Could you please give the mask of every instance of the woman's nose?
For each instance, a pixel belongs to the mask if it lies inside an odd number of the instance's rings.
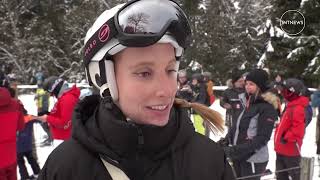
[[[168,97],[172,95],[175,90],[177,90],[177,82],[170,79],[171,78],[166,77],[162,77],[162,79],[161,77],[157,83],[159,85],[155,86],[157,87],[156,92],[156,96],[159,97]]]

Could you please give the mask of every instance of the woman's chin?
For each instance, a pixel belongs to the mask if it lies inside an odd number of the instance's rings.
[[[165,126],[168,122],[168,118],[166,119],[157,119],[152,122],[152,125],[157,126],[161,126],[159,127]]]
[[[143,124],[148,125],[152,125],[161,127],[166,125],[168,123],[169,119],[169,115],[166,117],[150,117],[146,119],[142,122],[140,123]]]

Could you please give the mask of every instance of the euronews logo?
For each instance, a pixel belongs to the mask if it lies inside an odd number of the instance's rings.
[[[305,26],[305,18],[302,13],[297,10],[288,10],[281,16],[280,21],[280,26],[283,31],[289,35],[297,35],[301,33],[304,30]]]

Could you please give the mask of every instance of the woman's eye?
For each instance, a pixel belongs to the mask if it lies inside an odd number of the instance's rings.
[[[168,72],[171,73],[176,73],[178,71],[174,69],[169,69]]]
[[[136,74],[140,77],[148,77],[152,74],[149,72],[141,72]]]

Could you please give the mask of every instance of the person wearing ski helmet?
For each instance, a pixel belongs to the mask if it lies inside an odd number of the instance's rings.
[[[288,78],[283,81],[280,88],[281,94],[287,102],[281,117],[280,122],[277,126],[275,131],[274,138],[274,149],[276,153],[276,171],[287,168],[291,168],[296,167],[300,165],[301,157],[301,149],[305,133],[305,129],[307,125],[305,120],[313,116],[308,113],[313,110],[308,111],[309,99],[305,95],[306,87],[302,81],[298,79],[294,78]],[[280,172],[276,173],[277,180],[282,180],[289,179],[289,175],[292,180],[300,180],[300,171],[294,170],[288,170],[290,171]]]
[[[166,0],[136,0],[115,7],[102,13],[87,33],[85,40],[84,64],[89,82],[100,91],[100,95],[87,96],[80,102],[74,113],[72,139],[63,143],[49,156],[38,179],[78,179],[93,179],[97,180],[126,179],[152,180],[159,179],[174,180],[181,179],[234,179],[230,167],[227,162],[222,149],[211,140],[195,132],[186,110],[181,106],[195,108],[204,114],[206,119],[211,120],[212,128],[220,129],[223,122],[218,113],[196,103],[189,103],[180,99],[175,99],[177,88],[177,82],[178,60],[189,43],[191,32],[186,16],[179,6],[174,1]]]
[[[71,135],[71,130],[72,124],[71,122],[73,110],[79,99],[80,94],[80,90],[74,85],[73,87],[69,88],[67,82],[63,79],[56,76],[51,76],[44,80],[43,89],[48,92],[53,96],[57,98],[57,101],[50,113],[42,115],[37,118],[43,122],[47,122],[49,126],[54,142],[53,140],[54,145],[58,145],[63,141],[69,139]]]

